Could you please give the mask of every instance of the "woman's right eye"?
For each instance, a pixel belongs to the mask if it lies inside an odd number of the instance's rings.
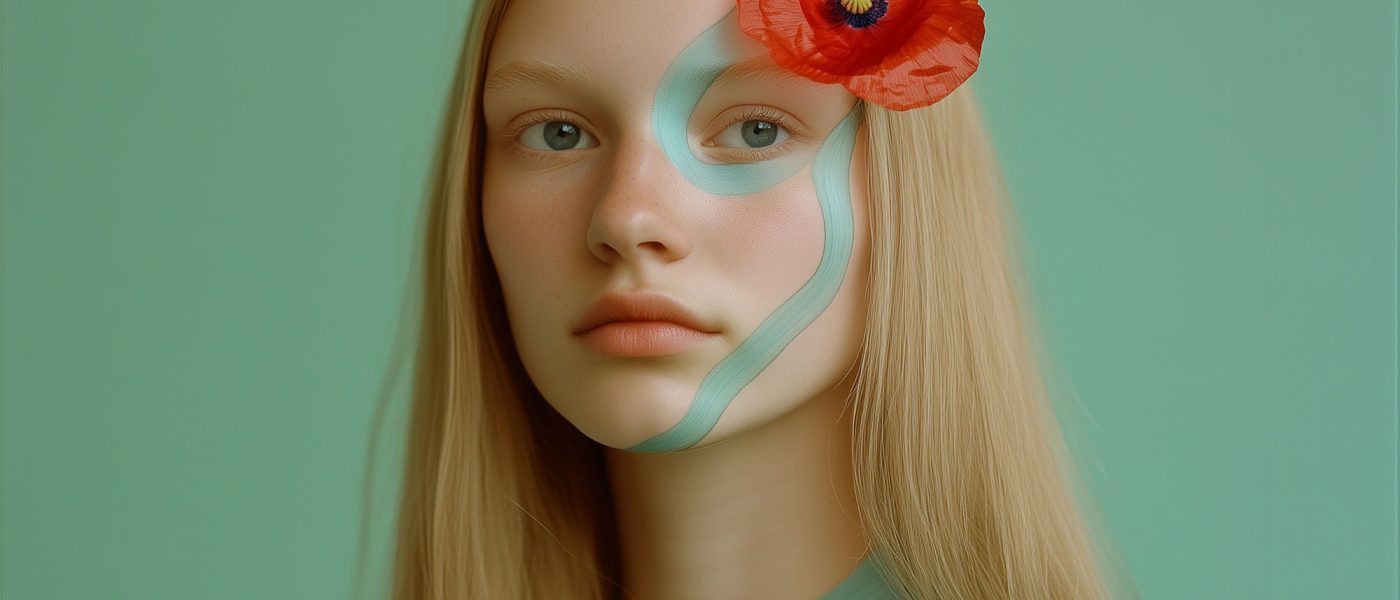
[[[582,128],[571,122],[558,120],[546,120],[526,127],[520,134],[521,143],[528,148],[544,152],[553,152],[593,147],[597,145],[596,140]]]

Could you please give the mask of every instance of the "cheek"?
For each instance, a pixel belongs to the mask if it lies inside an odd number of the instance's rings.
[[[715,224],[717,228],[711,246],[722,276],[733,286],[732,303],[740,331],[751,331],[775,310],[810,278],[820,262],[824,240],[822,216],[808,170],[800,173],[760,195],[745,198]]]
[[[490,255],[498,275],[513,330],[518,338],[531,335],[531,325],[550,323],[551,319],[518,319],[519,315],[546,315],[559,305],[557,301],[570,281],[564,261],[569,255],[566,245],[583,243],[570,225],[570,217],[562,208],[573,204],[567,198],[568,191],[552,190],[536,181],[540,178],[513,178],[504,172],[494,171],[488,158],[484,171],[481,206],[483,232]]]
[[[722,219],[713,220],[710,246],[716,259],[717,279],[730,286],[730,301],[738,332],[750,332],[800,290],[817,272],[826,244],[825,223],[809,167],[764,193],[735,202]],[[832,343],[850,346],[851,332],[863,328],[870,239],[863,138],[859,138],[850,164],[849,195],[852,234],[850,256],[837,295],[816,318],[792,344],[810,344],[835,349]]]
[[[862,142],[858,141],[851,163],[849,184],[852,236],[849,258],[840,285],[831,301],[734,400],[713,431],[701,443],[706,444],[776,419],[838,387],[848,377],[859,356],[865,333],[871,248],[871,235]],[[785,214],[797,216],[787,231],[770,222],[766,225],[776,241],[780,235],[784,244],[774,243],[769,248],[774,254],[766,272],[771,284],[764,283],[763,305],[769,308],[756,318],[766,318],[810,279],[817,267],[825,243],[822,217],[808,179],[805,209],[793,204]]]

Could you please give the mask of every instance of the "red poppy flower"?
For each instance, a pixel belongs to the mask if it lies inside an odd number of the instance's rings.
[[[984,12],[975,0],[737,0],[739,27],[749,36],[765,44],[776,63],[816,82],[841,84],[855,96],[885,107],[900,111],[929,105],[941,100],[970,77],[977,68],[984,34]]]

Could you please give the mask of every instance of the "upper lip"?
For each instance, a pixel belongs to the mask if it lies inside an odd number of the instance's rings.
[[[683,304],[663,294],[652,292],[630,293],[610,292],[602,295],[591,304],[576,323],[572,333],[580,334],[608,323],[622,321],[668,321],[703,332],[716,333],[705,326],[697,315]]]

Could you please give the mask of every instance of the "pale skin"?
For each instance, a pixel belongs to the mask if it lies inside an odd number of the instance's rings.
[[[823,232],[809,165],[770,189],[744,196],[715,196],[696,188],[670,164],[651,131],[651,111],[662,73],[688,43],[734,8],[733,1],[639,2],[512,0],[490,51],[488,75],[533,59],[585,75],[587,81],[498,79],[484,91],[483,105],[487,134],[482,206],[485,235],[502,284],[513,335],[526,370],[549,404],[605,449],[616,505],[626,591],[633,598],[819,598],[847,577],[867,553],[851,486],[850,410],[843,410],[862,336],[869,248],[862,143],[857,141],[849,175],[855,236],[848,270],[834,301],[735,397],[715,426],[696,446],[676,453],[640,453],[625,450],[672,425],[686,412],[704,376],[811,276],[822,254]],[[781,76],[776,79],[737,78],[711,88],[691,116],[692,149],[705,162],[808,160],[855,100],[841,87]],[[569,328],[600,293],[616,291],[661,291],[685,304],[716,332],[694,348],[668,356],[636,358],[601,355],[580,344]],[[743,115],[754,106],[779,115],[782,142],[756,149],[739,133]],[[571,148],[552,148],[541,136],[566,122],[578,132]],[[743,54],[763,67],[767,51],[749,39]]]

